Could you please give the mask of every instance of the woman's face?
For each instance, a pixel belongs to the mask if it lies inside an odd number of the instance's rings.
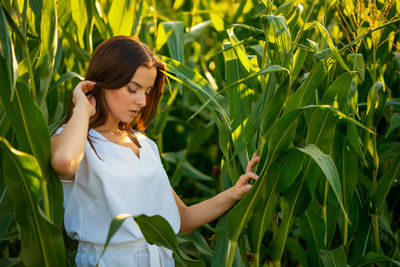
[[[148,95],[153,88],[157,73],[156,67],[148,67],[142,64],[136,71],[128,84],[119,89],[104,89],[105,99],[108,109],[108,120],[115,120],[126,123],[130,123],[146,105],[146,95]]]

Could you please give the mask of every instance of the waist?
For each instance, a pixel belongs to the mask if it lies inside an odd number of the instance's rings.
[[[138,240],[130,242],[126,242],[114,244],[109,244],[106,249],[105,254],[121,254],[134,253],[147,250],[149,245],[146,241],[145,239],[138,239]],[[100,255],[103,251],[104,248],[104,244],[96,244],[88,242],[83,241],[79,241],[78,250],[85,253],[92,253]]]

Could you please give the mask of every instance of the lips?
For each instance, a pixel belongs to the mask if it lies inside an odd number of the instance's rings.
[[[139,112],[138,110],[130,110],[128,111],[132,114],[130,115],[137,116]]]

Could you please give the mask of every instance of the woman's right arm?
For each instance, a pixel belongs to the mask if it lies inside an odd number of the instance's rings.
[[[94,97],[89,98],[84,94],[94,89],[95,83],[90,81],[83,81],[78,84],[74,90],[72,100],[75,106],[74,106],[71,118],[66,124],[63,130],[58,135],[54,136],[51,142],[52,148],[51,165],[60,177],[73,177],[78,170],[79,166],[84,154],[89,122],[90,117],[94,115],[96,111],[95,108],[96,103]]]

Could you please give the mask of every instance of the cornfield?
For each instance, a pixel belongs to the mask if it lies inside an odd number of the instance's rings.
[[[63,193],[60,181],[50,165],[51,148],[50,136],[63,120],[75,85],[82,80],[94,48],[104,40],[116,35],[132,35],[146,43],[166,64],[166,85],[155,119],[145,133],[157,143],[172,185],[187,205],[206,199],[231,186],[244,171],[254,150],[262,157],[255,170],[259,177],[245,197],[219,219],[189,234],[176,234],[162,217],[133,216],[123,215],[115,217],[105,238],[108,242],[125,219],[134,219],[149,242],[173,249],[176,266],[400,266],[400,260],[400,72],[400,0],[347,0],[327,1],[305,0],[284,1],[262,0],[194,0],[190,1],[118,0],[2,0],[0,8],[0,241],[0,266],[73,266],[77,243],[66,236],[63,227]]]

